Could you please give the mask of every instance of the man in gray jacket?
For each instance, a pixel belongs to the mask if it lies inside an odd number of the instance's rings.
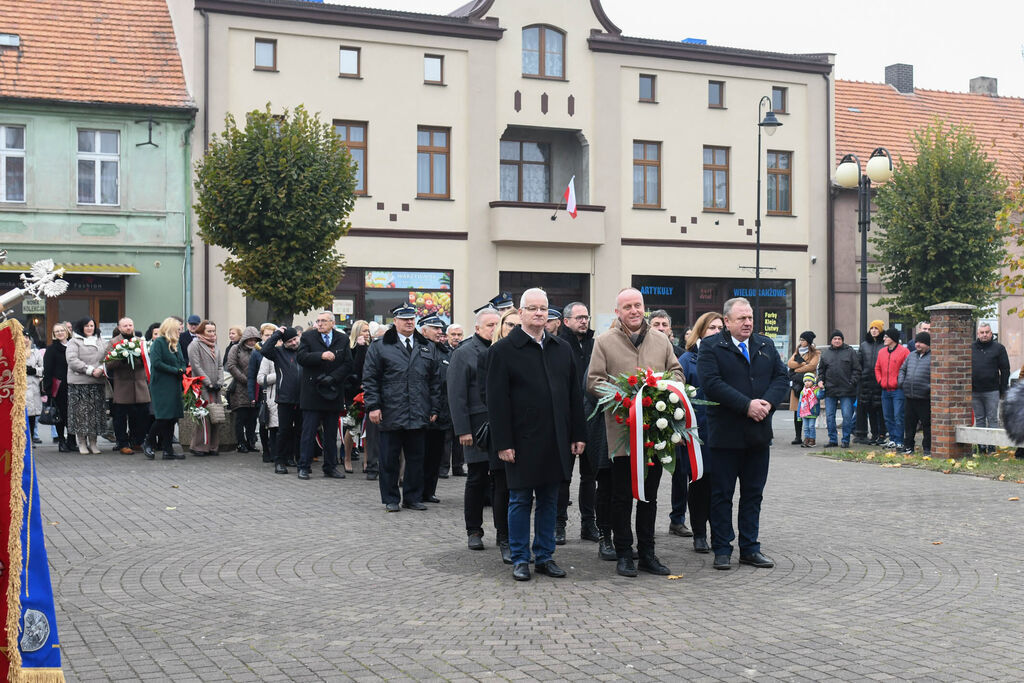
[[[900,368],[898,377],[899,387],[903,390],[906,402],[905,407],[905,433],[903,454],[910,454],[914,453],[914,444],[918,423],[920,422],[923,434],[922,445],[924,455],[930,455],[931,439],[930,395],[930,333],[920,331],[915,337],[915,353],[910,354]]]
[[[481,397],[481,385],[485,379],[477,374],[480,357],[488,351],[499,316],[497,310],[489,306],[479,310],[476,315],[475,332],[470,338],[461,342],[452,353],[447,375],[447,389],[449,406],[455,435],[463,449],[464,459],[468,470],[464,498],[464,514],[469,550],[483,550],[483,509],[489,486],[489,459],[487,451],[473,442],[476,431],[487,419],[487,408]],[[495,520],[495,527],[499,534],[498,543],[503,549],[508,547],[506,520]]]
[[[364,365],[363,380],[365,407],[369,420],[379,426],[380,458],[379,486],[382,500],[388,512],[398,512],[401,507],[416,510],[427,510],[423,502],[423,469],[427,426],[437,421],[440,408],[440,382],[437,355],[433,345],[415,329],[416,309],[406,303],[391,310],[395,322],[379,342],[370,345]],[[399,493],[399,460],[403,453],[406,460],[401,497]]]

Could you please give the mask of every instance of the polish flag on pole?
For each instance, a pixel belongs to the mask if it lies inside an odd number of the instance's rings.
[[[577,216],[577,206],[574,182],[575,176],[572,176],[564,193],[564,198],[567,212],[571,215],[574,220]]]

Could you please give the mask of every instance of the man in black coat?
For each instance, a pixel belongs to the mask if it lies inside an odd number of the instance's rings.
[[[338,438],[339,416],[344,407],[343,387],[345,381],[353,368],[348,336],[334,329],[334,315],[329,311],[320,311],[317,315],[315,328],[306,331],[301,336],[297,357],[298,363],[302,368],[302,383],[300,395],[300,407],[302,411],[302,432],[298,478],[309,479],[317,432],[322,426],[323,470],[325,478],[345,479],[345,473],[338,469]]]
[[[601,536],[596,519],[596,483],[599,460],[603,460],[610,466],[607,451],[603,415],[599,413],[587,421],[587,447],[579,459],[580,479],[578,497],[581,522],[581,539],[600,542]],[[584,391],[584,415],[589,416],[593,411],[597,401],[585,391],[587,370],[594,347],[594,332],[589,326],[590,318],[587,306],[581,302],[573,302],[564,307],[562,324],[558,331],[558,336],[569,344],[574,353],[580,386]],[[556,527],[556,544],[564,544],[570,494],[571,476],[560,486]],[[595,434],[601,434],[600,443],[595,443]],[[609,529],[611,524],[610,517],[606,521]]]
[[[829,346],[821,352],[817,373],[819,382],[823,383],[825,395],[825,410],[829,440],[826,448],[839,446],[836,419],[836,409],[840,408],[843,418],[842,448],[848,448],[855,425],[854,405],[858,391],[862,369],[858,352],[845,343],[844,334],[837,329],[831,333]]]
[[[567,574],[553,562],[555,521],[559,485],[570,477],[573,457],[582,455],[585,445],[586,423],[583,411],[582,390],[572,351],[566,342],[546,333],[548,302],[543,290],[533,288],[523,293],[520,304],[521,325],[488,349],[487,404],[492,444],[505,464],[510,494],[508,520],[514,579],[521,581],[530,580],[530,522],[534,497],[536,501],[535,535],[532,548],[537,572],[562,578]]]
[[[734,533],[732,522],[732,501],[737,479],[741,482],[738,518],[740,563],[771,569],[775,564],[761,553],[758,539],[760,507],[769,464],[769,447],[773,436],[771,422],[773,411],[788,400],[789,390],[787,372],[771,339],[753,332],[753,310],[745,298],[733,298],[724,303],[725,328],[720,334],[705,338],[699,349],[698,371],[707,400],[717,402],[707,408],[709,439],[707,473],[711,480],[711,503],[710,518],[712,547],[715,557],[713,565],[716,569],[729,569]]]
[[[367,352],[363,373],[365,408],[370,421],[379,426],[379,484],[382,502],[388,512],[398,512],[400,500],[402,507],[415,510],[426,510],[422,501],[424,462],[427,426],[438,420],[441,389],[437,356],[435,346],[415,330],[416,309],[404,303],[392,310],[394,324],[379,341],[371,344]],[[399,461],[404,453],[405,463],[401,498],[399,492]]]
[[[444,328],[444,322],[437,314],[429,314],[419,320],[418,325],[422,334],[433,346],[435,351],[440,392],[437,419],[429,424],[426,430],[422,502],[440,503],[436,495],[436,490],[442,461],[445,454],[446,437],[452,423],[448,404],[447,389],[447,373],[449,368],[451,351],[446,342],[440,342]]]
[[[489,306],[477,310],[474,334],[461,342],[451,354],[447,377],[447,394],[454,431],[462,448],[467,471],[464,500],[464,514],[469,550],[484,550],[483,510],[490,483],[488,474],[489,460],[487,450],[474,442],[474,434],[487,419],[487,409],[481,398],[481,385],[484,380],[477,372],[480,356],[488,351],[499,318],[497,310]],[[495,519],[495,529],[507,527],[507,517],[504,523]],[[507,536],[497,541],[507,545]]]
[[[282,326],[275,331],[263,346],[262,354],[276,365],[277,387],[276,399],[278,415],[278,429],[275,447],[275,474],[288,474],[287,465],[296,463],[296,455],[299,450],[299,436],[302,422],[301,418],[300,399],[302,383],[302,373],[297,358],[297,352],[300,342],[299,334],[295,328]],[[277,346],[278,341],[284,342],[281,346]]]
[[[1001,344],[993,339],[993,333],[989,323],[982,322],[977,326],[976,340],[972,345],[972,405],[975,417],[975,425],[979,427],[999,428],[999,401],[1005,396],[1009,382],[1010,369],[1007,352]],[[979,449],[982,453],[995,451],[995,446],[980,445]]]

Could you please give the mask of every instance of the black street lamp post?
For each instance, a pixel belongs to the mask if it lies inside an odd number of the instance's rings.
[[[769,137],[774,134],[775,130],[782,125],[775,115],[771,96],[765,95],[759,100],[758,109],[757,175],[757,192],[755,228],[756,232],[755,275],[755,290],[753,310],[754,316],[754,330],[763,332],[763,322],[760,318],[760,310],[759,303],[761,287],[760,281],[761,267],[761,201],[762,193],[761,189],[762,167],[762,128]],[[761,116],[766,104],[769,109]]]
[[[893,168],[891,154],[884,148],[878,147],[872,153],[866,165],[866,173],[862,173],[859,158],[853,154],[845,154],[836,170],[836,183],[842,187],[858,189],[858,228],[861,238],[860,299],[860,334],[866,333],[868,320],[868,280],[867,276],[868,234],[871,218],[871,195],[870,190],[872,181],[883,184],[893,176]]]

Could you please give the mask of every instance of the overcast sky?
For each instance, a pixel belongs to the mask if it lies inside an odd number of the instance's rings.
[[[858,0],[854,2],[822,2],[818,0],[780,0],[776,1],[730,0],[691,2],[684,0],[601,0],[609,17],[626,35],[675,40],[689,37],[706,39],[709,44],[786,52],[836,52],[836,74],[839,79],[884,82],[884,66],[899,62],[913,64],[916,87],[963,92],[969,89],[969,79],[976,76],[997,77],[999,94],[1024,98],[1024,0]],[[441,14],[447,14],[466,0],[331,0],[344,4]],[[587,0],[546,0],[550,2],[576,2],[588,9]]]

